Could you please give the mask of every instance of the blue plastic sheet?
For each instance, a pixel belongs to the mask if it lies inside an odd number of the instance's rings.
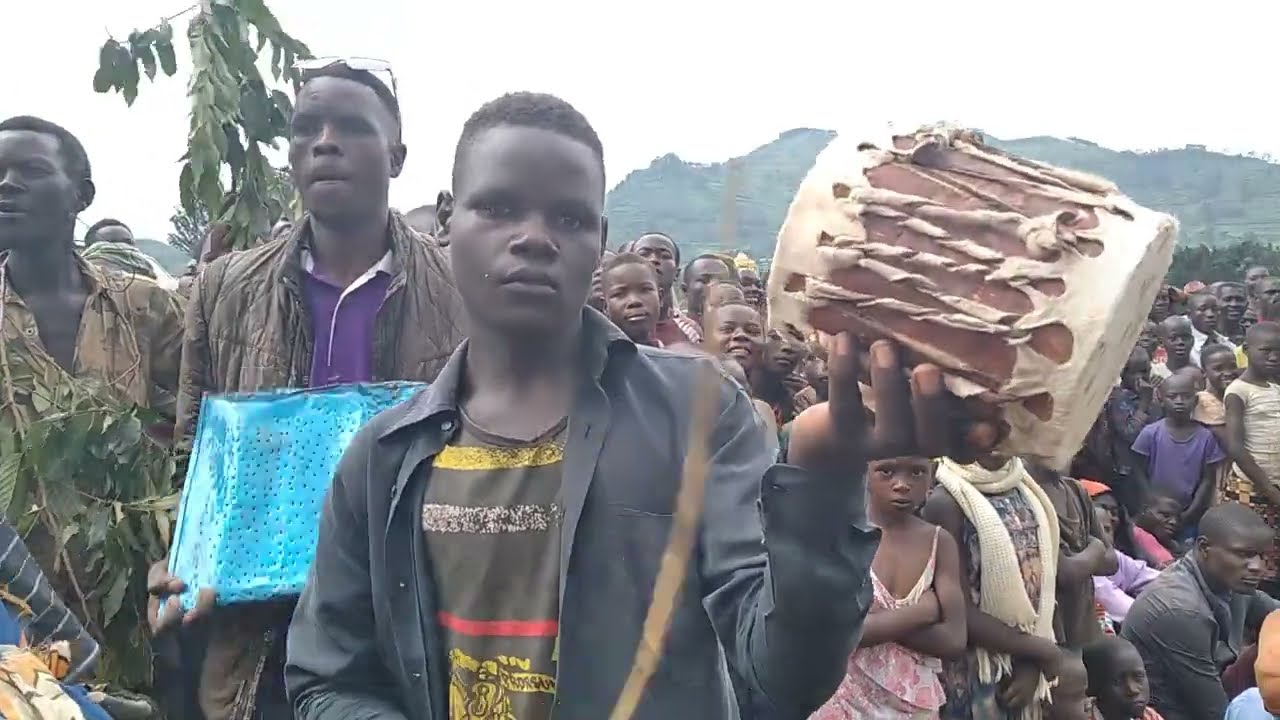
[[[190,611],[201,588],[216,587],[219,605],[293,597],[301,593],[314,555],[323,500],[343,452],[359,428],[378,413],[406,400],[427,385],[420,383],[381,383],[208,396],[203,400],[170,555],[169,571],[187,583],[179,602]]]

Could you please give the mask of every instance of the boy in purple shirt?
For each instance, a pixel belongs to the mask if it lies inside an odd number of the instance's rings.
[[[1191,419],[1197,400],[1195,379],[1181,373],[1176,373],[1161,384],[1159,391],[1165,414],[1165,418],[1142,429],[1132,447],[1134,452],[1146,458],[1148,474],[1153,488],[1179,499],[1183,505],[1180,526],[1186,532],[1193,532],[1212,499],[1216,466],[1226,458],[1220,444],[1209,429]]]

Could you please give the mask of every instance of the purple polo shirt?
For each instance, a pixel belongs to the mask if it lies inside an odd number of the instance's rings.
[[[308,252],[303,255],[304,276],[303,293],[311,319],[314,342],[314,352],[309,385],[315,387],[345,383],[369,382],[373,380],[373,355],[376,319],[391,281],[392,258],[390,253],[344,289],[327,279]]]

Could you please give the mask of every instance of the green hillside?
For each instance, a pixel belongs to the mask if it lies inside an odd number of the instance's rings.
[[[1246,240],[1280,244],[1280,166],[1262,159],[1209,152],[1198,146],[1141,153],[1111,150],[1083,140],[1035,137],[1015,140],[988,139],[993,144],[1011,152],[1054,164],[1092,172],[1109,178],[1140,203],[1173,214],[1182,222],[1180,244],[1224,245]],[[706,165],[687,163],[670,154],[655,160],[649,167],[629,173],[608,195],[611,246],[656,229],[671,234],[690,255],[695,250],[720,248],[720,228],[727,163]],[[795,128],[739,159],[741,181],[736,200],[736,244],[756,257],[771,257],[777,232],[794,192],[820,151],[835,135],[830,131]]]

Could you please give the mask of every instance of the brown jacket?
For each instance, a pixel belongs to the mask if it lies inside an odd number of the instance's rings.
[[[188,305],[174,440],[180,452],[189,452],[202,396],[206,393],[246,392],[279,387],[306,387],[309,381],[314,343],[302,291],[303,271],[301,256],[310,239],[310,222],[304,218],[288,235],[255,248],[220,258],[204,268],[193,287]],[[412,231],[400,214],[392,210],[389,225],[392,254],[396,269],[376,321],[374,356],[375,380],[432,380],[464,337],[461,305],[444,253],[433,241]],[[291,607],[264,606],[227,608],[211,619],[214,629],[199,680],[199,702],[207,720],[246,720],[253,717],[258,681],[264,671],[264,661],[281,638],[278,631],[287,621]]]

